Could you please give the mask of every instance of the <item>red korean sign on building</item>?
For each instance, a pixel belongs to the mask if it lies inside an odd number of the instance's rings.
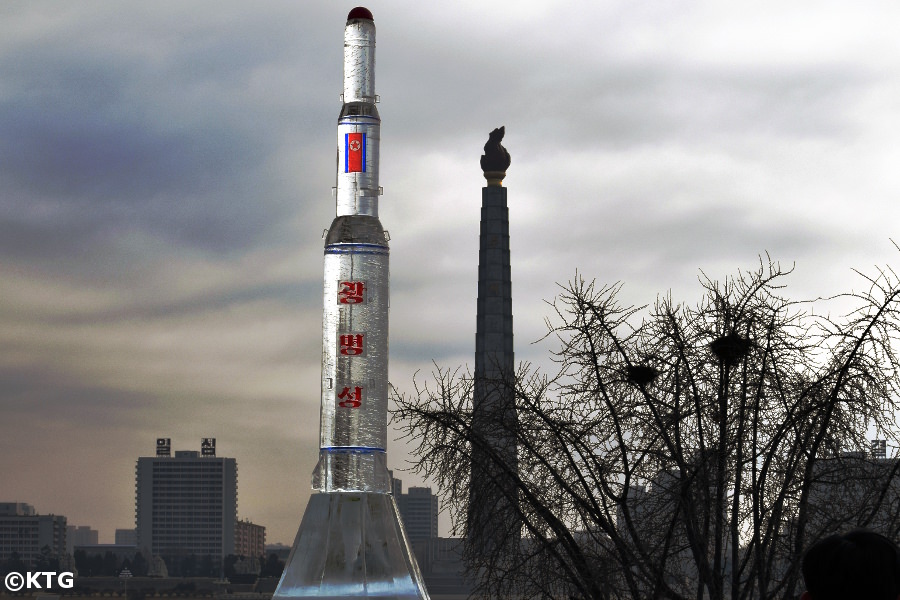
[[[344,165],[345,173],[362,172],[366,172],[366,134],[361,132],[355,133],[345,133],[345,144],[344,153],[345,163]]]

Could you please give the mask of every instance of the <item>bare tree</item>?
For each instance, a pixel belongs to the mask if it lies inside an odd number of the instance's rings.
[[[411,395],[395,394],[395,420],[418,446],[416,469],[437,483],[453,518],[456,533],[465,534],[472,452],[493,463],[480,471],[502,473],[519,517],[505,522],[521,523],[521,542],[493,553],[467,552],[471,573],[478,579],[476,593],[493,596],[600,598],[793,598],[799,591],[799,558],[809,542],[828,532],[855,526],[871,526],[895,537],[900,529],[900,458],[872,459],[860,453],[872,433],[896,448],[900,438],[896,424],[900,361],[893,345],[900,330],[900,284],[890,270],[867,279],[868,291],[846,295],[858,308],[839,320],[812,314],[812,303],[791,301],[782,295],[782,281],[789,274],[771,261],[723,282],[702,278],[705,294],[698,306],[688,307],[663,296],[650,308],[621,307],[616,300],[619,286],[600,286],[576,276],[551,305],[555,312],[547,327],[560,346],[552,353],[559,372],[548,378],[527,364],[519,367],[514,383],[517,419],[498,420],[493,426],[514,428],[518,463],[512,465],[491,445],[492,433],[472,428],[472,377],[464,371],[439,369]],[[844,468],[849,460],[857,460],[855,469]]]

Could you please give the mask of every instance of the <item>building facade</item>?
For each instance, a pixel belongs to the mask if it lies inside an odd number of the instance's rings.
[[[203,439],[202,451],[176,451],[174,457],[169,454],[168,438],[157,440],[157,457],[139,457],[136,467],[136,539],[138,548],[162,557],[172,571],[172,563],[182,557],[210,557],[215,565],[221,565],[224,557],[235,552],[235,531],[237,520],[237,466],[235,458],[215,457],[215,439]]]
[[[887,458],[884,449],[876,447],[875,440],[871,454],[861,451],[839,453],[835,455],[817,459],[813,468],[813,479],[809,491],[809,513],[806,533],[810,540],[860,527],[868,528],[894,539],[900,534],[900,459],[895,457]]]
[[[67,552],[71,554],[74,550],[74,546],[95,545],[99,544],[99,532],[93,529],[89,526],[82,526],[68,525],[66,538]]]
[[[238,556],[251,557],[257,558],[265,556],[265,545],[266,531],[264,526],[258,525],[246,520],[242,520],[236,522],[235,531],[235,543],[234,554]]]
[[[59,559],[66,557],[66,537],[67,521],[65,516],[37,514],[33,506],[26,503],[13,502],[9,503],[0,503],[0,561],[7,561],[14,552],[25,565],[34,567],[44,548],[49,548],[50,556]]]
[[[136,529],[115,529],[115,545],[130,545],[135,546],[137,545],[136,538]]]
[[[433,494],[430,487],[409,487],[408,492],[394,496],[408,537],[410,541],[427,540],[438,537],[438,516],[439,508],[438,497]]]
[[[450,598],[462,600],[469,597],[473,590],[472,582],[466,578],[466,568],[463,556],[465,541],[461,538],[443,538],[435,537],[428,540],[418,540],[412,543],[418,564],[426,583],[429,594],[432,599]]]

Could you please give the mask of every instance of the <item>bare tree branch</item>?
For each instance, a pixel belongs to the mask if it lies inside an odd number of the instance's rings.
[[[701,276],[705,294],[696,306],[679,305],[666,295],[648,307],[622,307],[616,300],[621,285],[601,286],[575,275],[552,303],[547,336],[558,344],[551,357],[558,369],[550,378],[524,363],[511,383],[516,397],[515,419],[499,418],[487,429],[473,427],[472,374],[438,367],[410,396],[395,392],[394,420],[417,446],[415,469],[439,485],[457,534],[467,535],[467,501],[480,479],[503,478],[502,489],[516,518],[500,520],[499,532],[511,541],[492,552],[466,552],[471,572],[477,579],[476,593],[492,596],[708,599],[793,598],[799,585],[798,559],[812,540],[841,529],[866,525],[893,536],[900,533],[900,433],[896,422],[900,384],[900,359],[896,352],[900,323],[898,276],[888,269],[864,277],[868,289],[840,297],[857,303],[854,310],[838,320],[814,314],[812,302],[795,302],[782,296],[787,272],[767,257],[756,268],[720,282]],[[891,457],[881,458],[865,453],[871,432],[894,449]],[[516,444],[515,462],[496,443],[498,427]],[[473,479],[472,455],[483,463]]]

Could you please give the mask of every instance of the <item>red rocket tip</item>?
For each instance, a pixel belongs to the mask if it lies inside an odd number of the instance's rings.
[[[356,7],[351,10],[348,15],[347,20],[360,19],[366,19],[372,21],[374,21],[372,14],[367,8],[363,7]]]

